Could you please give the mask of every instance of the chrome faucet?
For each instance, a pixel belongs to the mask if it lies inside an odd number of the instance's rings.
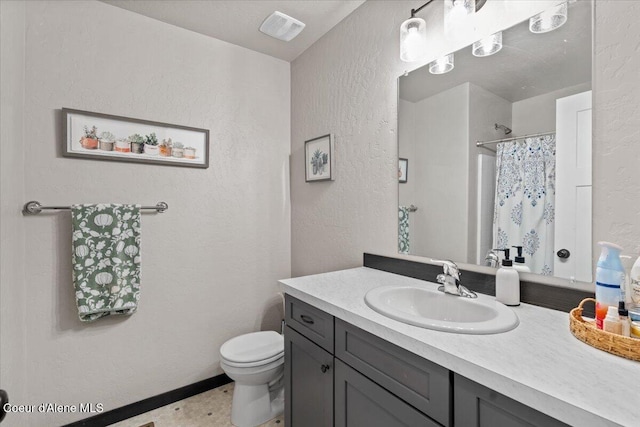
[[[497,268],[499,267],[500,260],[496,249],[490,249],[487,253],[485,257],[485,265],[490,267]]]
[[[450,294],[470,298],[477,298],[477,294],[475,292],[471,291],[461,284],[460,279],[461,274],[457,265],[453,261],[447,260],[437,260],[431,259],[431,262],[442,265],[443,269],[443,274],[439,274],[436,278],[438,283],[443,284],[437,290]]]

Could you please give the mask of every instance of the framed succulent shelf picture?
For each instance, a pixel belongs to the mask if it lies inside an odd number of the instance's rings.
[[[76,157],[97,160],[108,160],[201,168],[209,168],[209,130],[92,112],[63,108],[63,131],[62,152],[64,157]]]
[[[333,153],[334,149],[333,136],[329,134],[320,137],[305,141],[305,181],[308,182],[334,180],[334,166]]]

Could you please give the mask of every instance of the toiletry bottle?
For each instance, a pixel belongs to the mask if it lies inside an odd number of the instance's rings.
[[[505,257],[502,261],[502,266],[496,271],[496,282],[495,286],[496,290],[496,300],[508,306],[516,306],[520,305],[520,287],[519,274],[513,267],[513,262],[509,258],[509,249],[499,249],[505,253]]]
[[[629,294],[627,300],[635,304],[640,306],[640,257],[638,257],[632,267],[630,273],[630,281],[628,290]]]
[[[620,288],[624,280],[625,274],[620,258],[621,247],[612,243],[606,242],[597,242],[601,247],[601,254],[597,264],[596,273],[596,325],[598,329],[603,329],[603,322],[609,306],[613,306],[617,309],[618,303],[620,300]]]
[[[625,272],[625,278],[622,286],[621,287],[621,296],[620,301],[624,301],[627,306],[629,306],[632,304],[631,293],[631,284],[630,273],[635,259],[636,258],[628,255],[622,255],[620,256]]]
[[[628,311],[625,306],[625,302],[620,300],[619,304],[618,309],[619,320],[621,324],[621,335],[628,337],[630,336],[630,320],[628,316]]]
[[[514,256],[513,267],[515,269],[519,272],[523,272],[530,273],[531,271],[529,267],[525,264],[525,257],[522,256],[523,247],[521,246],[512,246],[517,249],[517,254],[518,255]]]
[[[622,327],[621,323],[619,319],[618,310],[614,305],[610,305],[603,323],[603,328],[605,331],[620,335],[621,335],[622,331]]]

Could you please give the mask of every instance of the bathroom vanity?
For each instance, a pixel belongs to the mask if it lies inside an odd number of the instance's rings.
[[[364,267],[281,281],[286,295],[285,362],[286,426],[457,426],[565,426],[634,425],[638,410],[638,401],[619,399],[616,390],[632,390],[634,379],[640,378],[640,364],[596,350],[576,340],[569,332],[567,313],[524,304],[514,309],[520,320],[519,327],[505,333],[485,335],[464,335],[430,330],[398,322],[375,312],[365,304],[364,296],[368,291],[384,285],[437,287],[432,283]],[[596,389],[604,392],[597,396]]]

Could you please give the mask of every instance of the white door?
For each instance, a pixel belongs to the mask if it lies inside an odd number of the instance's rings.
[[[554,276],[579,281],[592,282],[592,113],[592,92],[589,91],[556,100],[556,182],[555,241]]]

